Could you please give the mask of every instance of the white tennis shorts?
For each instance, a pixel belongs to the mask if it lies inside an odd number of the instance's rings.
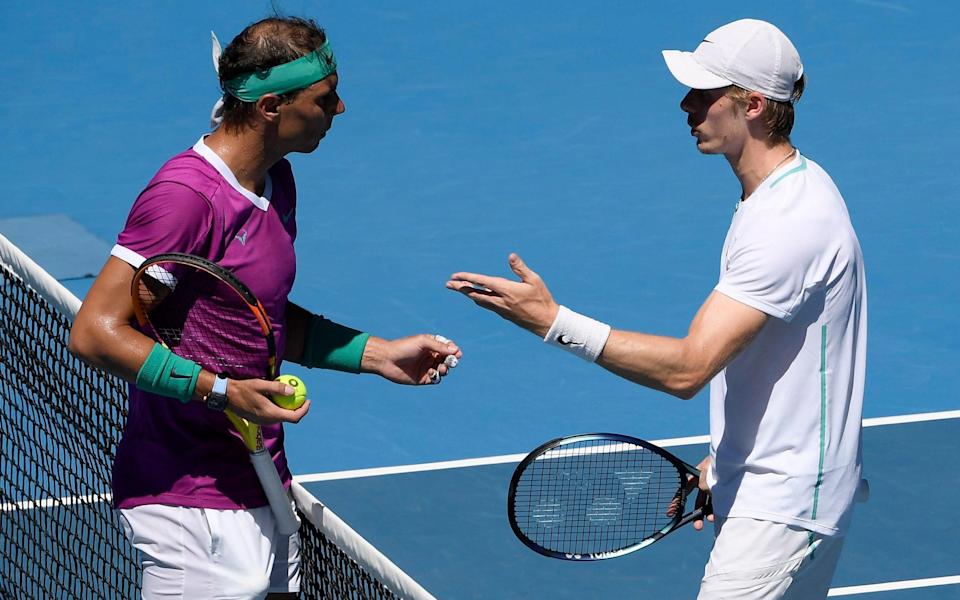
[[[746,518],[727,518],[716,522],[716,540],[706,567],[697,600],[814,600],[826,597],[840,554],[844,540],[843,536],[825,536],[800,528],[783,524]]]
[[[300,544],[298,535],[282,536],[276,531],[273,515],[269,506],[247,510],[218,510],[153,504],[119,510],[126,537],[142,554],[142,597],[147,600],[160,599],[240,599],[263,598],[267,593],[300,591]]]

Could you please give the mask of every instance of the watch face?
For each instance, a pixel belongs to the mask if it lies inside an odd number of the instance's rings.
[[[217,374],[214,383],[213,388],[209,394],[204,397],[205,406],[212,410],[223,411],[227,406],[227,399],[226,395],[227,387],[227,379]]]
[[[206,407],[212,410],[223,411],[227,405],[227,397],[223,394],[210,393],[205,400]]]

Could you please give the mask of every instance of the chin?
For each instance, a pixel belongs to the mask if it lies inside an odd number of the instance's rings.
[[[715,154],[720,153],[719,149],[712,147],[709,144],[702,142],[697,141],[697,150],[703,154]]]
[[[316,150],[323,136],[311,142],[306,143],[304,146],[297,148],[292,152],[309,154]]]

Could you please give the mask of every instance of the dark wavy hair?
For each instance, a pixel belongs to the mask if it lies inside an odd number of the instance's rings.
[[[295,60],[319,48],[326,40],[326,33],[311,19],[275,16],[264,19],[248,26],[234,38],[224,50],[219,59],[219,75],[221,88],[225,90],[224,82],[245,74],[266,69]],[[228,130],[239,130],[251,123],[255,113],[255,103],[242,101],[225,92],[223,126]],[[290,102],[301,90],[296,90],[280,96],[282,102]]]

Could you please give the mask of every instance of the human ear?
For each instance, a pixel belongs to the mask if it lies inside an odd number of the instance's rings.
[[[767,100],[762,94],[755,92],[751,92],[747,98],[745,113],[746,118],[749,120],[758,118],[763,114]]]
[[[272,121],[279,118],[279,107],[281,103],[279,96],[272,94],[266,94],[257,100],[256,105],[257,112],[265,121]]]

